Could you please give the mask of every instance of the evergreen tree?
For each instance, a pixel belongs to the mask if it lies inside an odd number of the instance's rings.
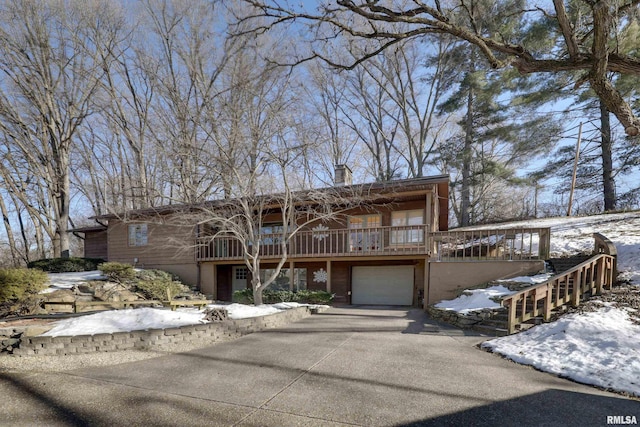
[[[449,52],[457,61],[458,69],[462,71],[457,88],[441,106],[441,113],[459,113],[461,117],[459,123],[460,130],[441,152],[441,167],[457,170],[460,176],[452,179],[454,205],[453,206],[459,225],[464,226],[497,218],[489,205],[482,208],[482,199],[490,196],[491,192],[502,191],[507,187],[524,183],[523,179],[517,176],[516,169],[526,159],[545,150],[559,132],[558,124],[548,117],[533,114],[538,106],[548,100],[545,96],[531,96],[530,92],[537,84],[513,73],[496,73],[489,68],[477,48],[471,45],[460,45]],[[517,19],[510,18],[510,11],[523,5],[518,1],[496,3],[484,0],[473,2],[473,8],[466,11],[460,19],[469,19],[479,33],[493,33],[510,34],[521,31]],[[530,37],[532,46],[535,40],[535,31]]]

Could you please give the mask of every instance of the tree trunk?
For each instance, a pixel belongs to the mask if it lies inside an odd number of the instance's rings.
[[[12,260],[12,264],[15,268],[19,266],[19,259],[14,236],[10,221],[9,220],[9,216],[6,205],[3,198],[0,194],[0,210],[2,215],[9,246]]]
[[[616,210],[615,182],[613,175],[612,147],[612,143],[609,111],[608,110],[602,101],[600,101],[601,135],[602,166],[604,198],[604,212]]]
[[[69,212],[70,198],[70,182],[69,159],[70,157],[68,141],[52,141],[52,151],[58,155],[54,157],[56,172],[58,180],[55,184],[56,192],[54,195],[55,199],[55,226],[54,249],[54,258],[69,258],[69,236],[68,231],[70,211]]]
[[[464,146],[462,154],[462,177],[461,196],[460,219],[460,226],[466,226],[470,225],[470,210],[471,202],[470,198],[471,176],[471,164],[473,136],[473,91],[470,86],[468,90],[467,109],[465,120],[465,135]]]
[[[256,272],[251,281],[252,285],[254,306],[258,306],[263,304],[263,293],[264,287],[263,287],[259,277],[259,272]]]

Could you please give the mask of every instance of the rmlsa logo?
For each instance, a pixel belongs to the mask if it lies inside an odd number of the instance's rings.
[[[637,421],[636,416],[632,416],[626,415],[628,416],[607,416],[607,424],[610,425],[637,425]]]

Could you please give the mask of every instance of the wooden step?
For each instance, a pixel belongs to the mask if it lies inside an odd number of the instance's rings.
[[[578,265],[592,257],[592,255],[586,255],[582,254],[570,257],[556,258],[551,258],[546,260],[556,274],[559,274],[568,270]]]

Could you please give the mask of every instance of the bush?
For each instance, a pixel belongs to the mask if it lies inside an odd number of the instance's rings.
[[[324,291],[301,290],[297,292],[298,301],[302,303],[315,304],[328,304],[334,299],[334,294]]]
[[[295,292],[279,290],[272,290],[266,289],[263,293],[263,302],[266,304],[270,304],[284,302],[296,302],[312,304],[329,304],[333,298],[333,294],[325,291],[302,290]],[[254,304],[252,289],[245,289],[234,292],[232,301],[243,304]]]
[[[109,280],[121,283],[127,282],[136,277],[136,273],[133,266],[131,264],[115,262],[107,262],[99,265],[98,268]]]
[[[263,302],[266,304],[271,304],[283,302],[298,302],[297,294],[291,291],[279,290],[270,290],[268,289],[263,292]]]
[[[237,303],[250,305],[249,304],[254,304],[253,297],[253,293],[252,289],[242,289],[244,290],[234,291],[232,300]]]
[[[176,276],[164,271],[151,269],[149,270],[143,270],[135,272],[137,281],[134,285],[134,290],[143,294],[148,299],[166,300],[169,296],[173,297],[181,293],[188,291],[188,287],[176,280]]]
[[[45,259],[29,262],[27,266],[32,269],[36,268],[46,272],[56,273],[89,271],[96,270],[99,264],[104,263],[105,260],[93,258],[84,258],[73,257],[69,258],[59,258]]]
[[[46,273],[38,269],[10,268],[8,269],[0,269],[0,302],[20,301],[36,294],[45,289],[48,278]]]

